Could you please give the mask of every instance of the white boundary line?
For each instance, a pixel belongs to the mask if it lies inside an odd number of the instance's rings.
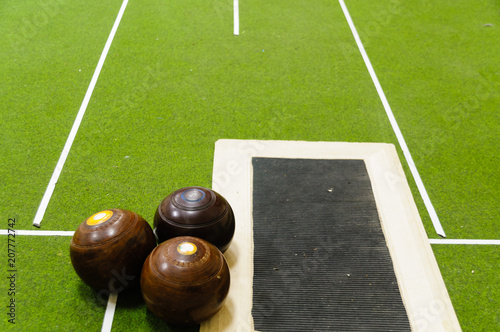
[[[233,8],[234,22],[234,35],[239,35],[239,0],[233,0],[233,4],[234,10]]]
[[[112,292],[109,296],[102,327],[101,332],[107,332],[111,331],[113,320],[117,302],[118,294]]]
[[[494,240],[474,239],[429,239],[430,244],[443,244],[462,245],[500,245],[500,240]]]
[[[33,223],[34,226],[39,227],[44,215],[54,190],[59,177],[68,155],[81,123],[87,107],[96,84],[100,73],[109,50],[129,0],[124,0],[109,36],[102,53],[82,103],[69,135],[54,171],[45,192],[35,216]]]
[[[440,244],[463,245],[500,245],[500,240],[488,239],[429,239],[429,243],[434,244]],[[12,234],[25,236],[64,236],[71,237],[74,235],[74,231],[53,231],[31,230],[19,230],[11,231],[4,229],[0,229],[0,235],[5,235]]]
[[[74,235],[74,231],[53,231],[31,230],[9,230],[1,229],[0,231],[0,235],[6,235],[13,234],[17,235],[36,236],[68,236],[70,237]]]
[[[434,244],[441,244],[464,245],[500,245],[500,240],[488,239],[429,239],[429,243]],[[31,230],[15,230],[15,235],[30,236],[64,236],[71,237],[74,235],[74,231],[53,231]],[[0,229],[0,235],[14,234],[14,231],[10,231],[5,229]]]
[[[436,212],[425,188],[409,150],[399,127],[383,90],[367,54],[354,24],[347,8],[343,0],[339,0],[340,4],[358,47],[378,93],[399,143],[409,167],[429,214],[437,234],[443,237],[446,237],[445,233],[442,227]]]

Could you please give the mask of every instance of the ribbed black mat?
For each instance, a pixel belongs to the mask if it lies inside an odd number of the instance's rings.
[[[385,241],[365,164],[363,160],[326,160],[253,158],[254,269],[253,296],[253,315],[256,330],[265,332],[270,331],[411,331],[409,321],[402,301],[389,252]]]

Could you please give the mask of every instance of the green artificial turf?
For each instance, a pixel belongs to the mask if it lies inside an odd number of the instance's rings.
[[[69,256],[70,237],[36,237],[16,236],[16,244],[17,252],[15,264],[15,279],[14,294],[9,294],[5,291],[1,293],[2,308],[5,308],[11,299],[15,299],[16,307],[15,318],[14,322],[8,322],[6,314],[7,310],[3,309],[0,324],[0,330],[27,331],[74,331],[78,330],[97,331],[102,325],[106,303],[97,296],[96,292],[81,282],[72,267]],[[3,275],[7,276],[13,274],[4,269]],[[7,247],[6,237],[2,237],[2,243]],[[6,283],[2,282],[2,288],[5,289]]]
[[[196,332],[200,330],[198,325],[185,327],[167,324],[157,317],[150,311],[148,309],[142,298],[139,287],[135,289],[125,294],[119,296],[115,317],[113,324],[113,331],[117,332],[122,331],[134,331],[147,332],[151,331],[174,332]]]
[[[89,107],[46,215],[44,223],[53,229],[71,229],[94,211],[112,206],[133,209],[150,221],[161,199],[176,188],[189,185],[210,186],[214,144],[219,138],[367,141],[393,141],[393,134],[384,113],[380,111],[380,103],[360,59],[350,62],[336,46],[336,41],[350,41],[351,37],[338,6],[323,3],[315,10],[307,10],[307,5],[298,6],[284,16],[280,6],[258,3],[252,4],[252,8],[264,7],[264,13],[253,9],[245,19],[250,21],[239,37],[233,36],[229,16],[221,20],[211,2],[195,1],[188,10],[181,3],[171,2],[167,7],[157,0],[144,4],[131,3],[126,13]],[[324,20],[315,20],[315,11],[322,13]],[[68,217],[58,221],[61,211]]]
[[[500,258],[500,252],[497,246],[446,245],[432,245],[433,249],[437,259],[438,263],[463,331],[497,331],[500,324],[500,290],[498,286],[500,282],[500,278],[498,274]]]
[[[152,224],[153,212],[165,195],[180,187],[191,185],[211,186],[214,142],[222,138],[398,143],[337,1],[298,2],[253,0],[240,2],[240,36],[233,36],[232,2],[215,0],[171,1],[147,0],[129,2],[85,115],[41,225],[41,230],[74,230],[87,216],[105,208],[124,208],[136,211]],[[498,201],[500,184],[498,176],[500,73],[497,60],[500,42],[499,3],[493,0],[455,1],[347,0],[348,7],[434,205],[449,238],[500,238]],[[0,31],[6,31],[0,45],[0,175],[0,218],[6,230],[8,219],[16,217],[16,229],[34,229],[31,223],[69,133],[122,1],[73,1],[57,0],[36,2],[7,0],[0,3]],[[80,282],[70,266],[68,254],[69,237],[17,236],[19,322],[13,327],[3,318],[0,327],[26,331],[101,330],[105,306],[95,292]],[[498,247],[432,245],[464,331],[497,331],[500,327],[498,312]],[[119,297],[112,330],[160,331],[169,328],[149,313],[141,299],[132,293]],[[437,236],[399,147],[401,160],[429,237]],[[2,304],[10,298],[3,293]]]
[[[358,0],[348,1],[354,22],[361,27],[360,34],[406,140],[410,150],[448,237],[453,238],[500,238],[500,229],[497,225],[499,215],[497,206],[500,199],[500,179],[494,172],[499,162],[500,118],[498,111],[500,103],[500,73],[497,60],[500,49],[499,3],[491,0],[469,1],[412,2],[393,0],[378,1],[367,3]],[[429,237],[437,237],[430,226],[425,209],[419,204]],[[414,196],[418,199],[418,192],[414,191]]]
[[[4,219],[15,215],[19,218],[18,227],[29,228],[67,138],[118,10],[118,0],[104,3],[83,1],[55,1],[39,2],[27,1],[3,1],[1,5],[2,18],[0,28],[9,37],[2,41],[0,56],[0,137],[1,143],[0,148],[0,176],[3,180],[0,192],[0,213]]]

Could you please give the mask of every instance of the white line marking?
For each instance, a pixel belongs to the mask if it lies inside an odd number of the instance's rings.
[[[128,2],[128,0],[124,0],[104,48],[88,88],[78,113],[71,130],[59,159],[48,185],[45,192],[35,216],[33,223],[34,226],[39,227],[44,215],[64,165],[83,118],[100,73],[109,50]]]
[[[239,35],[239,2],[238,0],[234,0],[233,2],[234,12],[234,35]]]
[[[102,327],[101,332],[107,332],[111,331],[117,300],[118,296],[119,295],[115,293],[111,293],[109,296]]]
[[[17,235],[36,236],[68,236],[70,237],[74,235],[74,231],[53,231],[31,230],[11,230],[9,233],[9,230],[1,229],[0,231],[0,235],[4,235],[13,234]]]
[[[500,245],[500,240],[478,239],[429,239],[430,244],[448,244],[471,245]],[[15,235],[32,236],[63,236],[72,237],[75,232],[73,231],[53,231],[31,230],[15,230]],[[9,231],[4,229],[0,229],[0,235],[8,235]],[[11,230],[10,233],[14,233]]]
[[[343,0],[338,0],[341,6],[363,59],[378,93],[399,143],[421,195],[437,234],[443,237],[446,237],[445,233],[442,227],[436,212],[425,188],[409,150],[392,111],[387,99],[367,54],[354,24],[347,8]]]
[[[430,244],[447,244],[466,245],[500,245],[500,240],[494,240],[474,239],[429,239]]]

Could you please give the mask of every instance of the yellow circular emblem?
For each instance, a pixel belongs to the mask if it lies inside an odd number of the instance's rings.
[[[108,220],[112,217],[113,213],[111,210],[106,210],[96,213],[90,217],[86,220],[86,224],[90,226],[97,225],[103,223]]]
[[[177,246],[177,250],[180,254],[185,255],[191,255],[197,252],[197,247],[194,243],[190,242],[182,242]]]

